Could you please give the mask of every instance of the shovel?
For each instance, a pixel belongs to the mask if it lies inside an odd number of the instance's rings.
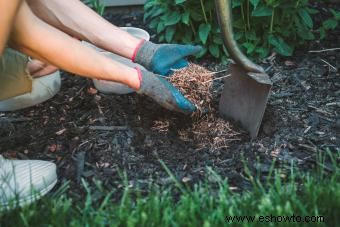
[[[239,49],[233,35],[232,26],[231,0],[215,0],[216,9],[224,42],[230,56],[235,62],[231,64],[230,71],[230,76],[224,79],[224,87],[219,105],[219,111],[223,117],[239,122],[249,133],[252,138],[256,138],[259,130],[266,107],[272,85],[272,82],[261,66],[257,65],[247,58]]]

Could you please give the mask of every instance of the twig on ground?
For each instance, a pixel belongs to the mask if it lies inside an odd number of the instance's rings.
[[[64,128],[60,130],[55,133],[55,134],[60,136],[61,135],[68,130],[65,128]]]
[[[80,89],[79,90],[73,97],[69,98],[69,100],[70,102],[74,100],[74,98],[75,98],[80,95],[82,91],[87,87],[85,86],[84,86]]]
[[[315,107],[311,105],[308,105],[309,108],[313,109],[317,112],[324,115],[330,116],[334,116],[334,115],[325,110]]]
[[[208,75],[213,75],[225,72],[229,71],[229,69],[225,69],[220,71],[214,72],[210,72],[206,74]]]
[[[275,66],[273,64],[271,65],[267,68],[266,67],[265,72],[267,72]]]
[[[335,51],[340,50],[340,48],[332,48],[328,49],[318,50],[312,50],[308,52],[310,53],[319,53],[331,51]]]
[[[315,147],[309,146],[311,145],[303,144],[298,144],[299,147],[309,150],[316,153],[317,152],[317,148]]]
[[[90,131],[91,130],[106,131],[113,131],[122,130],[126,130],[129,128],[126,126],[89,126]]]
[[[90,142],[90,141],[87,140],[83,142],[78,146],[78,149],[82,147],[84,145]]]
[[[232,74],[228,74],[228,75],[216,78],[203,82],[203,84],[218,80],[232,76],[230,75]]]
[[[336,72],[338,71],[336,67],[335,67],[325,60],[323,59],[320,60],[326,64]]]

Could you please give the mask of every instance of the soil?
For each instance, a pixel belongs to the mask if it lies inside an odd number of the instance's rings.
[[[123,173],[125,171],[130,185],[146,191],[151,182],[160,185],[171,184],[171,179],[160,162],[161,159],[179,180],[189,185],[199,182],[206,178],[213,182],[206,167],[210,167],[224,178],[228,178],[231,187],[239,190],[251,186],[244,173],[244,161],[252,171],[259,172],[266,176],[274,159],[276,168],[281,169],[284,177],[284,172],[289,170],[291,163],[295,163],[298,168],[304,171],[309,171],[317,165],[315,158],[318,151],[338,152],[340,148],[340,98],[340,81],[339,77],[340,59],[340,51],[328,51],[310,54],[309,50],[321,50],[327,48],[339,48],[340,30],[332,31],[324,41],[311,43],[303,49],[297,51],[294,57],[284,58],[273,56],[264,63],[274,84],[258,139],[251,140],[243,130],[232,122],[226,122],[232,129],[229,133],[235,133],[230,140],[225,140],[223,146],[211,148],[210,144],[203,146],[191,137],[182,138],[181,133],[192,127],[193,118],[165,110],[146,97],[141,97],[135,94],[125,95],[107,95],[96,92],[91,81],[62,72],[62,89],[55,97],[44,103],[31,108],[9,113],[0,113],[1,120],[0,135],[0,153],[8,158],[49,160],[57,164],[60,182],[71,181],[73,196],[77,198],[81,176],[89,181],[96,179],[101,180],[106,188],[121,188]],[[109,20],[120,26],[133,25],[146,28],[141,22],[141,13],[132,16],[108,15]],[[223,70],[228,67],[209,60],[205,60],[197,63],[211,71]],[[219,95],[223,86],[222,80],[216,80],[213,87],[215,108],[218,104]],[[332,171],[327,161],[324,166]],[[226,75],[220,72],[216,77]]]

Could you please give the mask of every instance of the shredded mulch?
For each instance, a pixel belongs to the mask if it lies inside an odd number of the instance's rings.
[[[194,139],[200,149],[209,147],[210,150],[215,150],[228,147],[228,142],[233,141],[240,140],[239,135],[240,135],[239,131],[232,127],[230,123],[219,117],[216,97],[214,95],[215,89],[214,91],[213,82],[217,79],[213,76],[217,74],[197,64],[191,63],[187,68],[176,71],[169,79],[172,84],[181,91],[181,93],[197,107],[197,111],[191,116],[193,118],[192,127],[180,131],[179,133],[182,139],[186,141]],[[162,131],[165,129],[164,125],[160,125]]]
[[[203,67],[196,64],[191,63],[187,68],[176,71],[169,79],[170,82],[181,91],[184,96],[196,105],[197,109],[198,109],[195,115],[199,115],[203,114],[208,111],[209,112],[213,111],[212,103],[213,99],[212,88],[214,77],[213,78],[214,73]]]

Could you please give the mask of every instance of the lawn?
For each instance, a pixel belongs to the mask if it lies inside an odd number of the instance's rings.
[[[318,153],[314,172],[301,173],[292,164],[289,172],[285,174],[272,165],[269,175],[265,177],[252,172],[244,165],[245,176],[252,186],[252,190],[236,191],[228,185],[227,179],[224,179],[207,166],[209,176],[206,180],[191,187],[188,187],[174,176],[161,160],[161,164],[172,180],[171,187],[163,188],[150,184],[150,191],[146,194],[136,189],[132,189],[125,174],[122,174],[122,189],[109,192],[104,189],[100,182],[96,182],[97,189],[106,196],[97,201],[87,182],[82,181],[82,186],[86,192],[85,200],[81,201],[75,201],[67,195],[68,189],[67,183],[49,196],[38,202],[27,207],[8,212],[0,213],[0,226],[206,226],[261,226],[265,225],[274,226],[338,226],[340,222],[339,216],[340,204],[340,173],[339,165],[340,151],[333,153],[328,150]],[[113,199],[117,193],[122,195],[118,201]],[[327,161],[333,164],[326,166]]]

